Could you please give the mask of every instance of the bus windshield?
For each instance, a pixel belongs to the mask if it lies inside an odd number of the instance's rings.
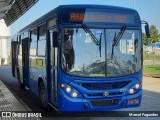
[[[87,30],[82,27],[83,28],[65,28],[64,31],[64,40],[62,44],[62,69],[68,74],[76,76],[89,77],[115,77],[128,75],[133,74],[141,70],[142,64],[142,46],[141,35],[139,30],[133,30],[125,28],[122,35],[122,29],[96,29],[88,28],[91,33],[87,32]],[[115,37],[119,37],[118,36],[120,33],[121,35],[120,39],[116,41],[116,45],[115,42]]]

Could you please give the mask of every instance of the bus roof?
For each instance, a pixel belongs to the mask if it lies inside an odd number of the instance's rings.
[[[78,4],[80,5],[74,4],[76,5],[72,4],[74,5],[61,5],[52,10],[41,17],[25,27],[18,32],[20,33],[26,30],[33,28],[38,25],[52,18],[54,18],[54,16],[59,16],[63,10],[63,9],[68,8],[94,8],[103,9],[118,10],[123,11],[121,10],[126,11],[134,12],[138,14],[138,12],[136,10],[129,8],[115,6],[103,5],[99,5],[83,4]]]
[[[96,8],[109,9],[113,9],[122,10],[133,11],[137,11],[135,10],[130,8],[115,6],[105,5],[101,5],[87,4],[74,4],[70,5],[61,5],[56,8]]]

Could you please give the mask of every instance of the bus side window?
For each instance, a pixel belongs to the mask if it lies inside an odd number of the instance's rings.
[[[31,36],[30,49],[30,66],[35,67],[36,66],[36,62],[37,48],[37,28],[33,29],[31,32]]]
[[[31,32],[31,38],[30,51],[30,55],[35,56],[36,56],[37,44],[37,27],[35,30],[34,28]]]
[[[37,50],[37,54],[38,58],[36,59],[37,63],[37,64],[39,67],[39,69],[41,65],[41,67],[45,66],[45,62],[46,48],[46,24],[44,24],[39,27],[38,36],[38,40],[37,45],[38,43],[37,48],[38,46]]]
[[[20,44],[19,48],[20,46],[19,51],[19,55],[22,55],[22,41],[24,38],[24,34],[22,33],[19,37]]]
[[[39,31],[38,44],[38,49],[37,47],[38,51],[37,49],[37,55],[40,56],[45,56],[46,46],[46,24],[43,24],[43,25],[39,27]]]
[[[19,55],[22,55],[22,40],[20,35],[19,38]]]

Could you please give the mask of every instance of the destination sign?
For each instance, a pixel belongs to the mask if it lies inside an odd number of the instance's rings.
[[[112,13],[98,13],[94,12],[80,13],[73,12],[69,14],[69,21],[72,22],[100,22],[115,23],[123,23],[134,24],[134,16],[129,14]]]
[[[60,14],[59,19],[62,24],[69,24],[67,23],[73,24],[71,23],[78,24],[87,23],[89,25],[113,25],[130,26],[139,26],[141,25],[140,18],[137,12],[136,11],[128,10],[115,9],[105,8],[89,8],[81,7],[79,8],[66,8],[62,9],[61,13]]]

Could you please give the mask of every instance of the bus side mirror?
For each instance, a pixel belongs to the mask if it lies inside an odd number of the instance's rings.
[[[151,36],[149,26],[147,22],[146,21],[142,21],[142,24],[145,24],[145,30],[147,38],[151,38]]]
[[[58,33],[59,32],[55,31],[53,33],[53,47],[58,47],[59,46],[58,43]]]
[[[149,27],[148,22],[145,26],[145,30],[147,38],[151,38],[151,36]]]

